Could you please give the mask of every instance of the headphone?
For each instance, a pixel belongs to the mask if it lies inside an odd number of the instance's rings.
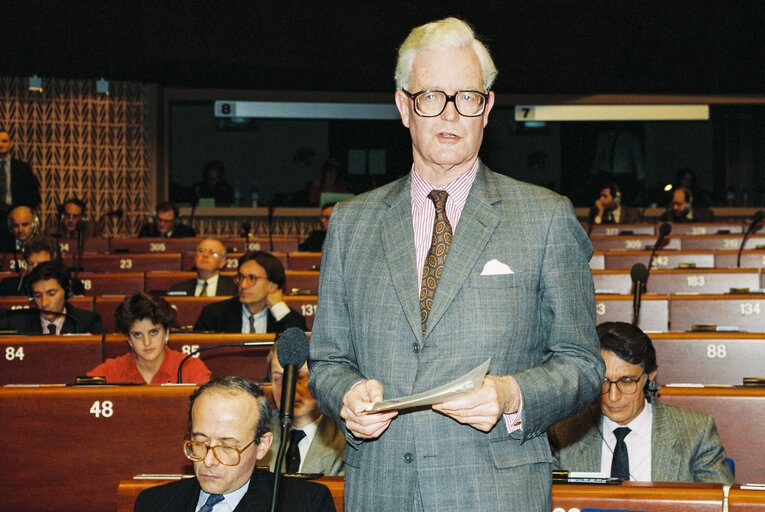
[[[644,391],[647,393],[652,393],[654,394],[660,390],[662,388],[654,381],[647,377],[646,382],[644,386]]]
[[[616,182],[607,184],[604,188],[608,188],[611,192],[613,199],[614,204],[617,208],[621,205],[622,195],[620,189]]]
[[[32,236],[36,235],[39,230],[41,222],[39,217],[35,210],[25,205],[18,205],[10,209],[7,219],[7,225],[9,230],[12,229],[12,211],[20,207],[24,207],[29,209],[33,216],[33,229]]]

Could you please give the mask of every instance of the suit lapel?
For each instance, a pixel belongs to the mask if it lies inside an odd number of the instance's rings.
[[[479,163],[479,168],[456,229],[443,272],[440,278],[428,320],[426,336],[430,333],[447,310],[475,266],[478,259],[500,220],[500,215],[494,211],[494,205],[499,199],[495,197],[493,187],[490,186],[490,177],[484,165]],[[419,301],[417,307],[419,311]]]
[[[400,180],[398,187],[394,188],[384,200],[389,208],[382,216],[382,228],[381,232],[383,253],[387,263],[395,291],[414,334],[420,339],[422,332],[419,302],[419,289],[416,284],[417,278],[411,208],[411,193],[410,186],[411,178]]]
[[[653,481],[676,481],[679,477],[679,469],[683,462],[677,450],[678,446],[677,433],[668,419],[662,405],[657,401],[653,399],[652,404],[651,457],[651,476]]]
[[[226,316],[227,318],[227,325],[222,327],[226,328],[226,332],[242,333],[242,306],[237,297],[234,298],[229,299],[231,306],[226,308],[227,312]],[[228,330],[228,326],[234,326],[235,328],[231,330]]]

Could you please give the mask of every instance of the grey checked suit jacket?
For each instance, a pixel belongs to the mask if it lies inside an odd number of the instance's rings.
[[[491,357],[490,375],[515,375],[523,397],[522,429],[508,435],[503,418],[486,434],[426,408],[400,414],[377,440],[363,441],[351,437],[346,451],[345,502],[348,510],[410,510],[418,487],[425,510],[545,510],[551,509],[551,456],[544,431],[551,425],[582,410],[594,400],[602,383],[604,369],[596,334],[593,285],[588,264],[593,248],[575,217],[569,200],[547,190],[494,173],[481,164],[460,218],[434,300],[426,333],[421,332],[409,176],[335,206],[323,251],[318,311],[310,345],[310,389],[323,411],[345,429],[340,413],[343,395],[359,380],[372,378],[382,382],[386,397],[393,398],[427,390],[456,378]],[[494,258],[509,266],[513,273],[502,275],[480,275],[486,263]]]
[[[310,445],[304,462],[301,469],[301,473],[322,473],[328,476],[344,475],[343,454],[346,442],[343,431],[329,418],[321,415],[316,434]],[[279,412],[274,409],[271,424],[271,430],[274,438],[271,448],[264,458],[258,463],[263,465],[268,464],[270,471],[274,470],[276,456],[281,438],[281,427],[279,421]]]
[[[665,404],[652,399],[651,475],[652,481],[671,482],[710,482],[732,484],[734,479],[726,462],[726,454],[719,437],[712,417],[701,412]],[[548,433],[553,453],[555,468],[573,471],[600,472],[603,441],[600,432],[602,417],[600,407],[596,404],[580,414],[553,427]]]

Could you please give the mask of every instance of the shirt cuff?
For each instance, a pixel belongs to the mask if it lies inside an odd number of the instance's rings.
[[[289,306],[284,302],[280,302],[273,305],[270,309],[271,313],[276,321],[279,321],[289,314],[290,310]]]
[[[515,413],[505,414],[503,416],[508,434],[509,434],[522,429],[522,421],[521,423],[523,408],[523,403],[522,394],[519,388],[519,405],[518,409]]]

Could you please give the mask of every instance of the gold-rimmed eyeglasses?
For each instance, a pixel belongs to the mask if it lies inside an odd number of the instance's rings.
[[[612,385],[615,384],[620,392],[627,395],[634,394],[638,389],[639,384],[644,374],[642,374],[637,378],[626,376],[613,381],[605,377],[602,386],[601,394],[609,394]]]
[[[254,439],[244,447],[240,449],[232,446],[222,445],[211,446],[205,443],[191,440],[185,440],[183,446],[185,455],[190,461],[199,462],[204,460],[209,450],[212,450],[213,455],[222,465],[229,466],[234,466],[238,465],[241,459],[241,454],[248,448],[255,443],[256,439]]]
[[[251,274],[247,275],[239,273],[238,272],[234,279],[237,284],[242,283],[246,284],[248,286],[252,286],[257,283],[258,279],[263,279],[267,280],[269,278],[266,276],[259,276]]]
[[[468,117],[476,117],[482,115],[485,109],[489,94],[471,90],[462,91],[458,91],[453,95],[447,95],[445,92],[437,90],[425,90],[414,93],[401,89],[413,102],[415,112],[422,117],[435,117],[440,115],[445,109],[448,102],[453,102],[458,113],[463,116]]]

